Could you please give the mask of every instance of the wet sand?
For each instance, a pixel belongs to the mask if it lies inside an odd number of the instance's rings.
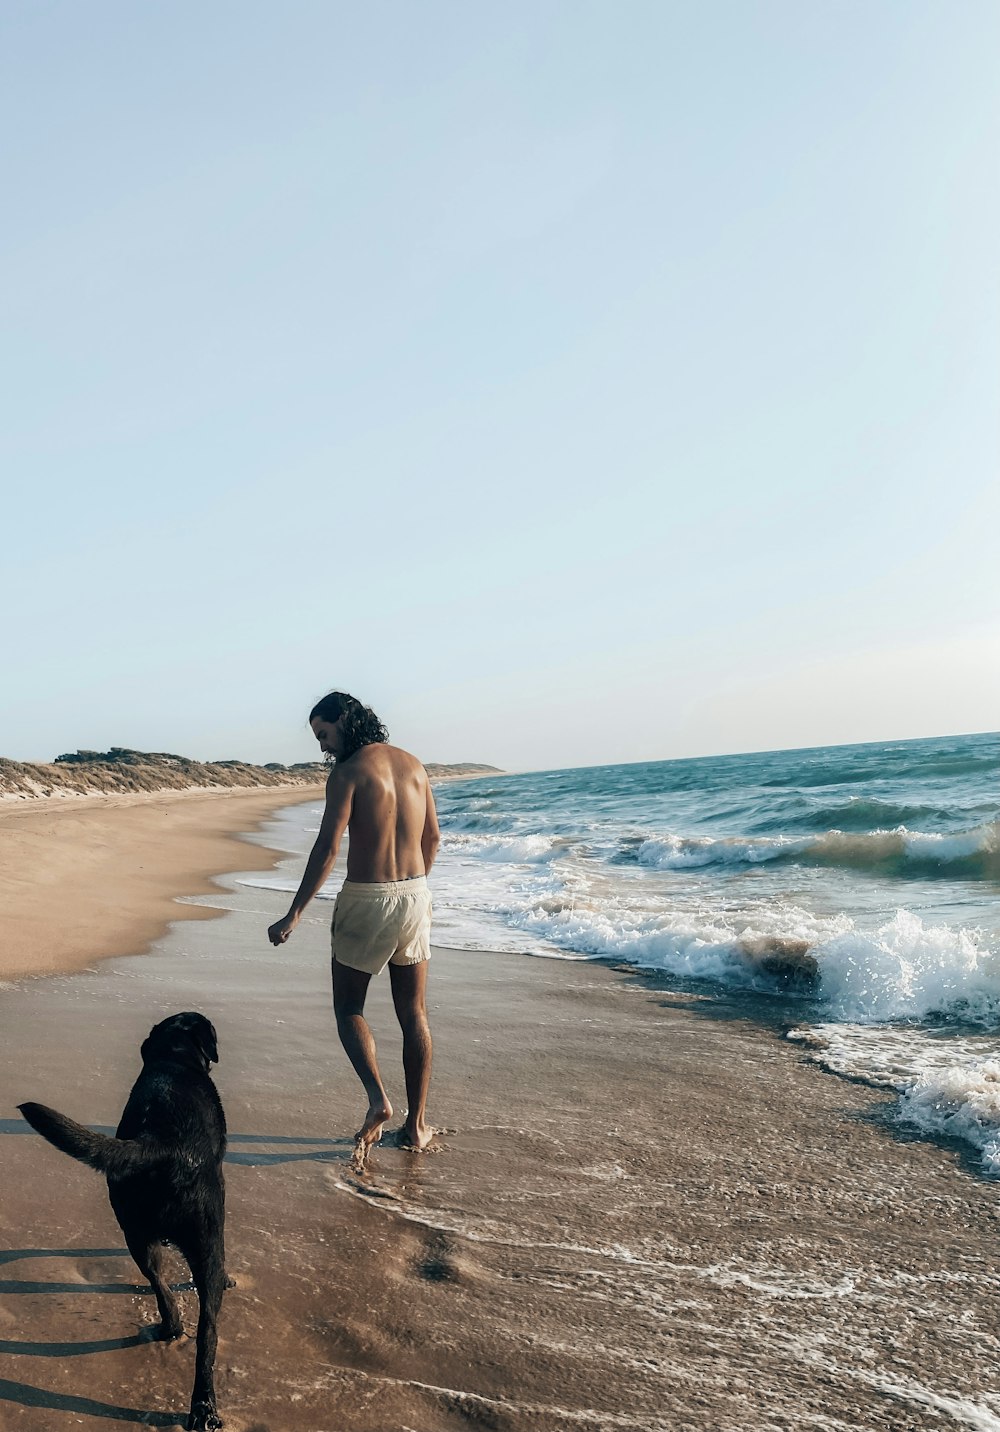
[[[106,956],[142,951],[176,919],[205,917],[213,911],[176,905],[175,895],[207,893],[215,888],[211,877],[238,868],[268,870],[277,855],[239,838],[277,809],[321,796],[321,786],[211,792],[161,792],[131,796],[84,796],[45,800],[0,802],[0,979],[80,969]]]
[[[0,1284],[0,1426],[13,1432],[126,1425],[180,1426],[190,1390],[195,1345],[147,1342],[156,1309],[123,1248],[100,1178],[28,1133],[13,1106],[37,1098],[93,1125],[114,1125],[138,1067],[138,1044],[156,1018],[182,1008],[202,1008],[218,1025],[221,1057],[216,1076],[229,1119],[227,1260],[238,1281],[223,1309],[217,1379],[221,1411],[231,1432],[430,1432],[470,1427],[529,1432],[832,1429],[1000,1428],[996,1191],[954,1147],[910,1139],[892,1124],[886,1095],[828,1076],[785,1039],[774,1003],[691,997],[602,965],[435,950],[430,999],[436,1063],[429,1116],[448,1127],[437,1152],[418,1156],[383,1144],[361,1177],[347,1167],[365,1101],[335,1038],[328,987],[328,907],[314,905],[287,947],[271,949],[263,932],[286,898],[234,883],[225,920],[175,926],[148,954],[0,991],[3,1188]],[[399,1043],[386,980],[377,981],[368,1005],[390,1096],[403,1114]],[[197,1300],[181,1297],[191,1328]]]

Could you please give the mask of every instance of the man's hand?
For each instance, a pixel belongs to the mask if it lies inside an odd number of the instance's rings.
[[[268,928],[268,938],[273,945],[278,946],[285,943],[299,922],[299,915],[290,913]]]

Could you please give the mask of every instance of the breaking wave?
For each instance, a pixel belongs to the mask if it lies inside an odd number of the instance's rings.
[[[777,928],[777,917],[757,924],[613,909],[571,899],[549,899],[504,910],[505,919],[536,939],[561,949],[600,958],[611,958],[678,977],[704,979],[762,989],[796,989],[822,1000],[830,1018],[861,1023],[946,1018],[991,1029],[1000,1028],[1000,952],[976,931],[929,924],[905,909],[873,929],[862,929],[846,914],[824,922],[800,910],[785,911],[786,928]]]
[[[754,838],[658,836],[624,838],[620,843],[619,860],[664,870],[681,870],[712,866],[732,866],[779,862],[840,868],[886,877],[1000,881],[1000,822],[995,821],[963,831],[947,834],[910,831],[905,826],[856,834],[833,829],[821,835],[796,837],[784,836]]]
[[[554,836],[539,834],[497,836],[466,834],[451,834],[447,837],[449,850],[457,856],[474,857],[494,862],[509,864],[527,864],[544,863],[553,859],[568,848],[568,843]]]

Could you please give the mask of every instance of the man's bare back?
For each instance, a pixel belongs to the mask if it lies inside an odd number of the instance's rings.
[[[347,878],[352,881],[377,883],[410,879],[427,874],[429,851],[423,843],[433,805],[428,778],[422,764],[408,752],[385,743],[360,748],[345,764],[335,766],[329,780],[328,804],[343,805],[349,802]]]

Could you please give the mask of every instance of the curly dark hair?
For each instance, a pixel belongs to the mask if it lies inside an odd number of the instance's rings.
[[[340,692],[330,692],[313,706],[308,719],[310,723],[317,718],[332,724],[345,717],[341,730],[345,741],[345,750],[341,760],[346,760],[364,745],[388,742],[389,738],[388,730],[371,709],[349,694]]]

